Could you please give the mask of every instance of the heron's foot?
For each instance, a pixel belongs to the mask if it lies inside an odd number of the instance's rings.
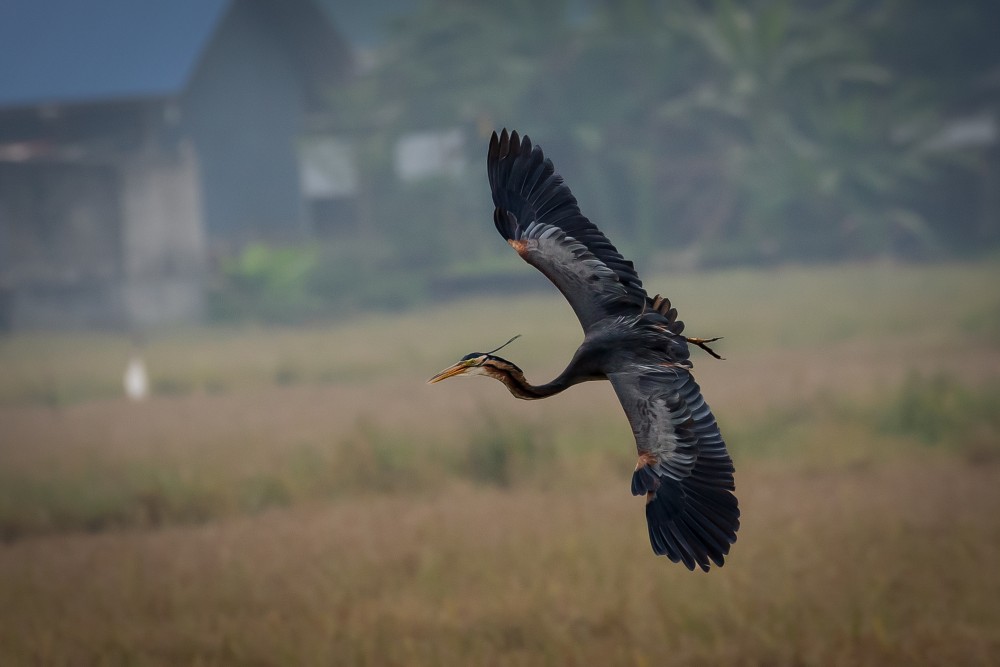
[[[705,351],[713,357],[717,359],[723,360],[723,358],[708,346],[708,344],[719,340],[723,337],[716,337],[707,339],[691,337],[686,337],[687,342],[690,344],[696,345]]]

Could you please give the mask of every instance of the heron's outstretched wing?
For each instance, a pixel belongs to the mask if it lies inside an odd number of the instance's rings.
[[[538,146],[533,146],[528,137],[519,138],[516,131],[509,134],[505,130],[498,136],[494,131],[489,147],[487,164],[490,185],[495,206],[494,221],[499,232],[522,257],[548,277],[565,296],[586,331],[595,323],[609,316],[639,311],[647,305],[648,298],[631,261],[625,259],[603,233],[580,212],[576,199]]]
[[[632,426],[640,457],[632,481],[633,495],[647,495],[646,514],[651,544],[655,552],[675,562],[682,561],[691,570],[698,566],[707,572],[711,561],[720,567],[736,538],[740,513],[735,495],[734,468],[713,415],[691,373],[683,368],[666,368],[654,371],[610,374],[609,378]]]

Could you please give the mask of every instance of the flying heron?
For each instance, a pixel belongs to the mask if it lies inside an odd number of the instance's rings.
[[[551,396],[581,382],[607,379],[612,385],[629,420],[639,453],[631,484],[633,495],[644,495],[648,532],[653,551],[694,571],[695,565],[708,572],[711,562],[720,567],[736,538],[740,513],[735,495],[734,467],[714,417],[692,375],[688,344],[695,345],[718,357],[706,344],[717,339],[687,338],[668,298],[648,296],[633,266],[595,225],[583,216],[573,195],[537,144],[506,130],[491,137],[487,161],[496,228],[518,254],[550,279],[570,303],[586,335],[566,369],[550,383],[532,386],[517,365],[491,353],[473,352],[428,380],[432,383],[462,375],[484,375],[501,381],[517,399],[538,399]]]

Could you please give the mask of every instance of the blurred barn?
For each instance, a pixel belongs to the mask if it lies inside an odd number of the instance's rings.
[[[138,326],[196,318],[202,307],[202,280],[210,251],[237,246],[247,239],[293,240],[309,233],[315,207],[309,199],[350,196],[350,187],[303,177],[310,167],[301,139],[324,114],[324,103],[350,69],[351,53],[322,8],[307,0],[172,0],[168,2],[125,0],[6,0],[0,4],[0,328],[87,326]]]

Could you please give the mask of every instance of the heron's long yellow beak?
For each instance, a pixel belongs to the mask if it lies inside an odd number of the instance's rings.
[[[430,384],[436,383],[448,378],[463,374],[465,372],[469,369],[469,366],[462,362],[458,362],[440,372],[428,380],[427,383]]]

